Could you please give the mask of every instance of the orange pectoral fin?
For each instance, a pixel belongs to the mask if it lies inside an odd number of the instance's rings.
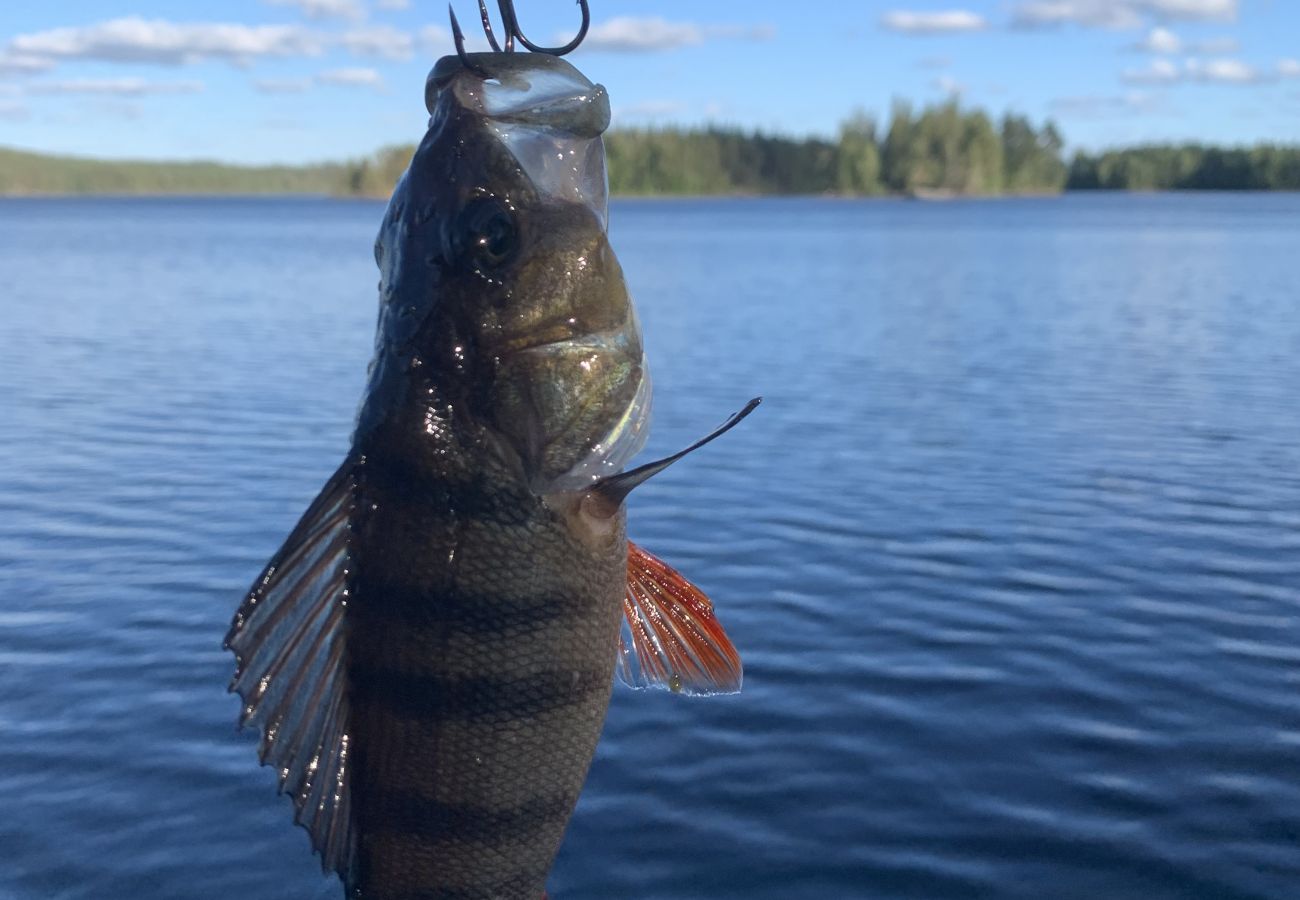
[[[629,541],[627,585],[624,600],[625,624],[620,639],[618,671],[621,680],[633,687],[663,687],[677,693],[700,695],[739,692],[743,676],[740,657],[716,618],[709,598],[673,568]]]

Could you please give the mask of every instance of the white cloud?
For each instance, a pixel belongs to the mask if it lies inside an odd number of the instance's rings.
[[[1024,27],[1040,27],[1072,23],[1085,26],[1118,29],[1139,28],[1143,19],[1128,3],[1099,0],[1034,0],[1034,2],[1024,2],[1015,8],[1013,15],[1013,24]]]
[[[1145,68],[1124,70],[1121,75],[1121,81],[1132,84],[1170,84],[1182,80],[1183,73],[1179,66],[1173,62],[1165,59],[1154,59]]]
[[[1136,49],[1147,52],[1159,54],[1176,54],[1182,49],[1183,43],[1172,31],[1162,27],[1157,27],[1152,29],[1144,39],[1136,45]]]
[[[1156,16],[1173,20],[1235,20],[1240,4],[1240,0],[1132,0],[1133,4]]]
[[[1124,70],[1120,79],[1129,84],[1172,84],[1190,81],[1239,85],[1254,84],[1266,80],[1265,74],[1254,67],[1237,59],[1223,58],[1205,60],[1191,58],[1184,61],[1181,67],[1168,59],[1155,59],[1146,68]]]
[[[337,18],[352,20],[361,20],[366,13],[358,0],[263,0],[267,4],[275,6],[291,6],[299,8],[306,17],[315,20]]]
[[[308,90],[313,82],[307,79],[258,79],[253,82],[254,88],[261,93],[272,94],[302,93]]]
[[[754,26],[720,25],[704,26],[687,22],[673,22],[660,18],[616,17],[591,28],[583,44],[585,49],[632,52],[647,52],[673,49],[685,46],[699,45],[712,38],[762,41],[771,39],[775,34],[775,28],[765,25]]]
[[[67,27],[13,37],[3,51],[6,57],[24,57],[50,60],[89,59],[113,62],[148,62],[176,65],[211,59],[220,59],[242,63],[257,57],[316,55],[322,52],[325,42],[320,35],[297,26],[279,25],[256,26],[222,23],[180,23],[129,17],[81,27]]]
[[[385,11],[399,11],[409,9],[411,5],[411,0],[379,0],[376,4],[377,9]]]
[[[633,51],[647,51],[662,50],[703,43],[704,39],[703,30],[697,25],[690,23],[673,23],[661,18],[641,19],[630,17],[618,17],[591,28],[585,41],[586,49],[595,49]]]
[[[410,34],[389,26],[372,26],[350,30],[339,36],[339,42],[356,56],[375,57],[391,60],[406,60],[412,58],[415,42]]]
[[[1226,58],[1202,61],[1193,59],[1187,61],[1186,70],[1189,76],[1202,81],[1235,84],[1253,84],[1262,80],[1262,74],[1255,68],[1239,60]]]
[[[1277,70],[1279,76],[1286,78],[1293,78],[1300,77],[1300,59],[1289,58],[1278,61]]]
[[[1209,55],[1221,55],[1235,53],[1240,49],[1240,42],[1232,37],[1224,36],[1193,41],[1184,41],[1166,27],[1153,27],[1142,40],[1130,46],[1135,50],[1154,54],[1171,55],[1182,53]]]
[[[182,65],[208,60],[223,60],[242,65],[261,57],[319,56],[331,47],[342,46],[354,55],[406,61],[414,54],[416,42],[410,35],[389,26],[357,27],[335,34],[296,25],[251,26],[229,23],[179,23],[130,17],[79,27],[61,28],[16,36],[0,49],[0,72],[36,72],[45,70],[64,60],[92,60],[123,63],[148,63]],[[426,28],[426,38],[445,36],[443,29]]]
[[[962,10],[952,10],[929,12],[920,12],[896,10],[883,13],[880,22],[881,26],[887,30],[911,34],[932,34],[979,31],[985,29],[988,23],[983,16],[973,12]]]
[[[1234,21],[1237,15],[1241,0],[1021,0],[1013,10],[1013,22],[1019,26],[1030,27],[1050,26],[1071,23],[1083,26],[1116,29],[1131,29],[1139,27],[1149,19],[1164,21]]]
[[[113,78],[103,79],[85,78],[56,81],[38,81],[27,84],[27,92],[34,94],[76,94],[138,97],[148,95],[197,93],[204,90],[204,83],[197,81],[165,82],[154,82],[139,78]]]
[[[44,71],[53,67],[53,61],[40,57],[12,54],[6,50],[0,48],[0,73],[10,73],[27,74]]]
[[[384,85],[382,76],[374,69],[357,67],[346,67],[325,71],[316,75],[317,83],[328,85],[367,87],[377,89],[383,89]]]

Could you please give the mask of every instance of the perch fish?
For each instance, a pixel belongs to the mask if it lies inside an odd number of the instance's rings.
[[[261,760],[274,767],[326,869],[340,875],[349,898],[537,898],[544,888],[602,730],[616,669],[627,682],[701,693],[738,691],[742,665],[703,592],[625,537],[625,498],[631,489],[688,451],[624,472],[646,437],[651,393],[638,322],[608,236],[603,133],[610,119],[607,93],[553,53],[465,53],[440,59],[426,82],[429,128],[391,198],[374,250],[381,275],[377,343],[350,451],[247,594],[225,640],[238,662],[231,688],[243,699],[241,724],[262,728]],[[735,424],[753,402],[701,444]]]

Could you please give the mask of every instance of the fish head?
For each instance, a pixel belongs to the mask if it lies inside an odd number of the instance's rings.
[[[382,275],[380,326],[370,394],[384,406],[385,383],[416,379],[453,404],[488,436],[487,449],[506,456],[535,493],[577,490],[621,469],[643,444],[648,426],[650,388],[637,318],[607,232],[607,182],[602,138],[610,116],[607,93],[559,57],[531,53],[482,53],[441,59],[425,86],[430,127],[393,195],[375,250]]]

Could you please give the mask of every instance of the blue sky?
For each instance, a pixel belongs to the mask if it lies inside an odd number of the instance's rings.
[[[718,123],[795,134],[830,134],[855,106],[884,119],[894,97],[929,103],[957,92],[967,104],[1055,119],[1073,147],[1095,148],[1151,140],[1195,140],[1235,144],[1263,140],[1300,142],[1300,3],[1287,0],[905,0],[895,3],[779,0],[593,0],[593,33],[570,59],[609,90],[621,124]],[[445,2],[420,0],[228,0],[222,4],[141,0],[59,0],[5,3],[0,11],[0,145],[104,157],[207,158],[244,162],[300,162],[363,155],[382,145],[415,140],[424,129],[423,78],[435,59],[451,50]],[[566,40],[578,21],[577,7],[566,0],[516,0],[522,26],[534,41]],[[455,0],[468,32],[478,34],[474,0]]]

